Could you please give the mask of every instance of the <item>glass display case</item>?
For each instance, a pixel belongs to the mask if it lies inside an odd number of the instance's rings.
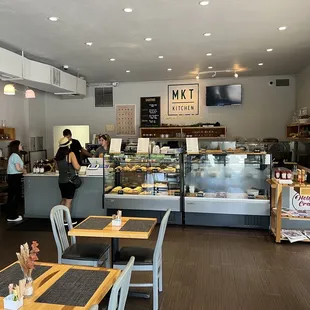
[[[141,211],[165,211],[169,208],[174,212],[180,213],[181,185],[183,180],[181,171],[182,161],[182,154],[153,154],[147,155],[129,154],[123,155],[115,155],[110,157],[110,162],[114,160],[113,170],[111,165],[104,168],[112,173],[114,168],[114,184],[106,184],[105,205],[108,210],[113,210],[113,212],[118,209],[122,210]],[[139,215],[136,213],[124,212],[128,215]]]
[[[208,153],[197,155],[185,155],[184,160],[184,182],[185,186],[184,193],[185,198],[184,207],[186,224],[195,225],[226,226],[237,227],[255,227],[268,228],[270,211],[269,186],[266,181],[271,175],[271,155],[264,153],[232,153],[232,154],[213,151],[213,153]]]

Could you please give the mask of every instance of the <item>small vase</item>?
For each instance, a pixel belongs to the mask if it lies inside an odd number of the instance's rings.
[[[33,295],[33,280],[31,275],[32,271],[31,269],[28,273],[29,274],[24,274],[25,284],[24,298],[25,297],[29,297]]]

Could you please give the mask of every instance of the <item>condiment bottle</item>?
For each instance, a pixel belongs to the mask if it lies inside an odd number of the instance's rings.
[[[303,183],[302,182],[301,170],[299,169],[297,169],[297,180],[299,183]]]
[[[292,178],[292,173],[290,169],[289,171],[288,169],[287,174],[286,176],[288,180],[291,180]]]

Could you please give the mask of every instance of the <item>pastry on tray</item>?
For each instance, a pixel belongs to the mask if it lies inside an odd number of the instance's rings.
[[[154,186],[154,184],[143,183],[142,186],[142,188],[153,188]]]
[[[114,193],[118,193],[119,190],[122,190],[122,187],[120,186],[116,186],[118,187],[112,188],[114,189],[110,192]]]

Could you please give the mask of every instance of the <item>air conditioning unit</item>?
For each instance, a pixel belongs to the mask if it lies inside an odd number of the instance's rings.
[[[71,98],[83,98],[86,94],[86,82],[85,80],[62,71],[52,66],[31,60],[12,52],[2,48],[0,48],[0,79],[4,81],[14,81],[19,84],[20,84],[65,97],[69,94]]]

